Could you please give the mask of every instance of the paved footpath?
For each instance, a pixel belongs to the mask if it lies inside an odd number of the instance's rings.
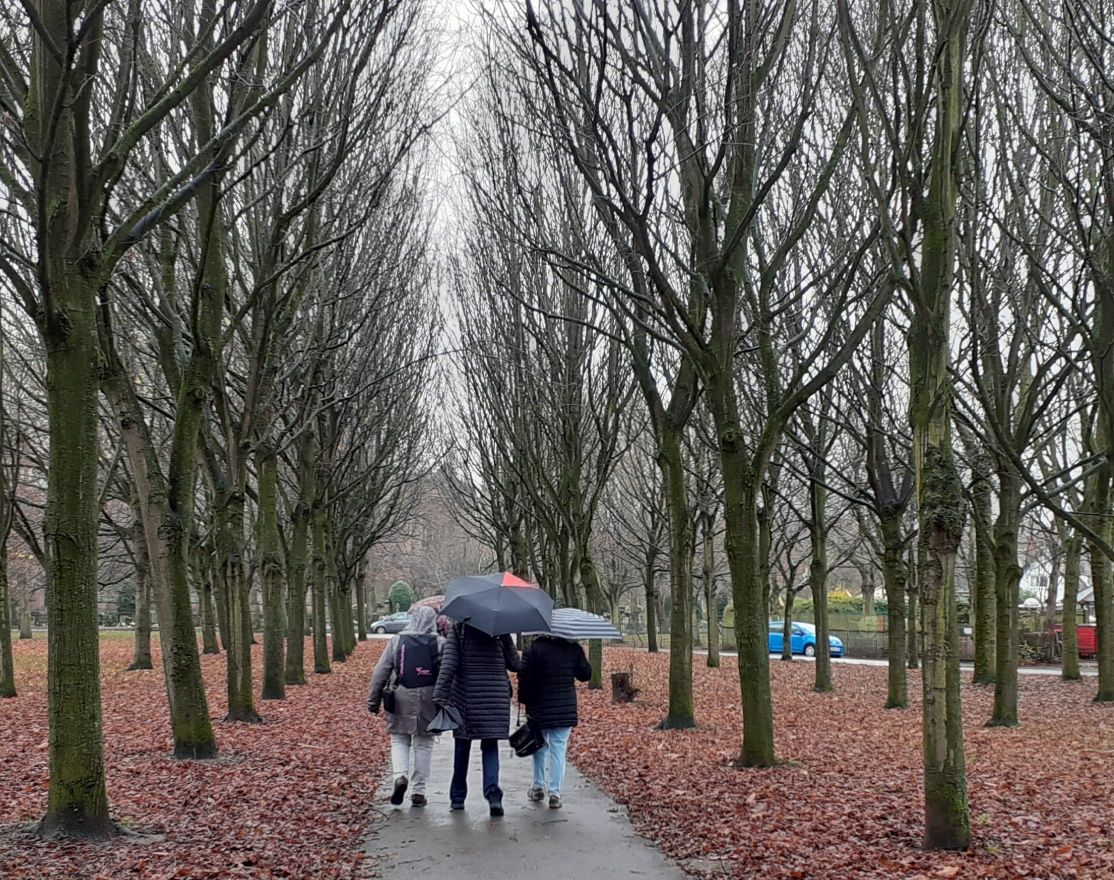
[[[527,792],[532,782],[532,760],[515,757],[504,741],[500,748],[501,776],[506,816],[492,820],[480,790],[480,745],[474,742],[466,810],[450,812],[448,790],[452,767],[452,735],[444,735],[435,747],[426,808],[411,808],[408,796],[402,808],[390,806],[386,782],[378,800],[382,818],[376,820],[365,851],[377,861],[384,880],[444,878],[558,880],[586,877],[680,880],[685,875],[653,845],[635,833],[622,809],[570,765],[565,779],[562,810],[549,810],[547,803],[528,802]]]

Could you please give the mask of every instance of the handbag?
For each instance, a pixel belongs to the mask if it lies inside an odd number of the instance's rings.
[[[520,757],[530,757],[546,745],[543,732],[528,715],[526,721],[519,726],[509,737],[509,742],[515,754]]]
[[[394,687],[384,690],[382,697],[382,704],[385,711],[391,714],[395,714],[397,703],[395,691],[397,690],[397,682]]]

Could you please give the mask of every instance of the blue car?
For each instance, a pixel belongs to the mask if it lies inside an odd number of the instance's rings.
[[[793,654],[802,654],[808,657],[815,657],[817,650],[817,639],[815,627],[808,623],[791,623],[791,649]],[[771,621],[769,625],[768,646],[769,653],[783,653],[783,641],[784,621]],[[834,636],[829,636],[830,657],[842,657],[844,653],[844,647],[842,641]]]

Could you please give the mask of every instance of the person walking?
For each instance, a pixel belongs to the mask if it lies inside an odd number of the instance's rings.
[[[472,741],[479,740],[482,756],[483,794],[494,818],[504,815],[499,777],[498,741],[509,738],[511,685],[507,672],[521,669],[521,658],[509,635],[491,636],[465,623],[455,623],[446,638],[440,670],[433,696],[435,704],[454,706],[460,713],[463,721],[454,731],[454,762],[450,790],[451,810],[463,810],[467,792],[467,778]]]
[[[387,710],[387,729],[390,735],[392,770],[394,781],[391,804],[402,805],[408,787],[413,783],[411,803],[415,808],[427,805],[425,790],[430,771],[434,738],[427,728],[437,711],[433,698],[439,670],[444,641],[435,631],[437,612],[431,607],[418,607],[412,612],[410,622],[402,632],[392,637],[373,672],[367,702],[369,713],[379,714],[381,705]]]
[[[578,710],[575,680],[588,681],[591,676],[591,668],[579,644],[552,635],[542,635],[535,638],[524,654],[519,679],[519,699],[526,707],[528,719],[542,732],[546,745],[533,754],[534,781],[527,795],[531,801],[544,801],[548,790],[549,808],[558,809],[562,806],[561,792],[566,768],[567,747],[572,730],[578,723]]]

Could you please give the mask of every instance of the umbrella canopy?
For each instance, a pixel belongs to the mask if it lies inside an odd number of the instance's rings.
[[[442,595],[435,595],[414,602],[410,607],[410,612],[419,607],[431,607],[440,613],[445,597]]]
[[[441,613],[450,618],[464,622],[490,635],[496,635],[529,631],[549,632],[553,600],[539,587],[509,573],[491,575],[458,577],[448,584]]]
[[[607,618],[575,608],[560,608],[552,610],[550,626],[548,633],[571,641],[599,639],[604,640],[621,639],[622,635]]]

